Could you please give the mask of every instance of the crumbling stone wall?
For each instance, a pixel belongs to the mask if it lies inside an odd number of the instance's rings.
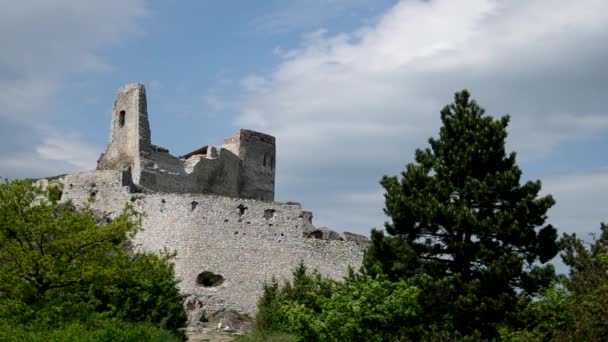
[[[291,278],[291,273],[301,260],[306,265],[334,278],[340,278],[345,275],[349,266],[356,268],[360,266],[367,239],[359,235],[348,233],[336,233],[323,228],[317,229],[311,224],[312,213],[303,211],[301,205],[294,203],[282,203],[199,194],[147,193],[138,192],[138,187],[130,183],[130,175],[126,172],[115,170],[102,170],[65,176],[63,199],[82,205],[92,198],[92,207],[111,216],[119,214],[125,204],[130,203],[138,210],[145,213],[142,232],[138,233],[133,242],[137,249],[154,252],[165,249],[178,251],[174,269],[181,280],[180,287],[183,294],[195,296],[204,303],[206,311],[213,312],[225,309],[232,309],[245,313],[253,314],[256,309],[256,300],[261,294],[263,283],[275,276],[278,280]]]
[[[275,159],[275,138],[269,135],[244,129],[238,130],[235,136],[224,140],[222,146],[217,147],[208,145],[182,157],[176,157],[170,154],[168,149],[152,144],[148,117],[146,91],[142,84],[134,83],[122,86],[119,90],[113,106],[110,129],[110,140],[106,150],[99,158],[97,170],[129,170],[134,184],[152,191],[180,193],[200,193],[274,201]]]
[[[255,312],[257,298],[261,295],[263,284],[274,277],[279,280],[291,278],[291,273],[300,262],[329,276],[339,278],[345,275],[349,266],[359,268],[368,238],[350,233],[337,233],[325,228],[316,228],[312,223],[312,212],[303,211],[298,203],[274,203],[275,177],[275,138],[266,134],[242,129],[233,137],[224,140],[219,147],[207,145],[181,157],[172,156],[167,149],[152,144],[144,85],[135,83],[120,87],[112,112],[110,142],[98,162],[97,170],[65,176],[62,200],[81,205],[87,203],[110,218],[119,214],[127,203],[146,215],[143,219],[143,230],[136,235],[133,242],[136,249],[149,252],[176,251],[175,268],[176,274],[181,280],[180,289],[188,298],[186,306],[209,312],[231,309],[250,314]],[[205,303],[203,308],[191,303]]]
[[[276,159],[275,152],[275,138],[266,134],[248,130],[240,129],[235,136],[224,140],[221,148],[230,150],[242,160],[239,172],[240,177],[239,182],[239,191],[240,197],[264,200],[274,200]]]

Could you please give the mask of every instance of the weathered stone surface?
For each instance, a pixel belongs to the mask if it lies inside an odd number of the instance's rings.
[[[206,312],[204,308],[205,306],[203,300],[199,297],[194,295],[190,295],[185,297],[183,304],[185,312],[186,310],[188,321],[188,326],[196,330],[202,331],[204,322],[208,321]]]
[[[335,278],[340,278],[345,275],[349,265],[358,268],[367,242],[364,236],[359,240],[342,238],[342,235],[324,228],[321,235],[311,237],[304,234],[314,228],[300,205],[197,194],[153,193],[133,193],[129,184],[125,184],[124,172],[106,170],[87,172],[66,176],[63,200],[71,200],[78,204],[84,204],[90,198],[91,184],[95,183],[96,195],[91,207],[117,216],[126,203],[145,213],[142,230],[133,241],[135,248],[145,251],[158,252],[165,248],[178,253],[175,263],[176,274],[182,280],[180,287],[183,293],[204,297],[210,312],[228,308],[241,312],[253,314],[264,282],[273,279],[291,279],[291,273],[301,260],[308,266]],[[224,280],[219,286],[207,287],[197,284],[197,276],[206,270],[222,276]]]
[[[269,135],[244,129],[239,130],[234,137],[228,138],[218,147],[209,145],[178,158],[170,154],[168,149],[152,144],[147,108],[146,90],[142,84],[132,83],[120,88],[112,110],[110,141],[106,150],[98,160],[97,170],[130,170],[132,182],[136,185],[152,191],[180,193],[200,193],[274,201],[275,163],[275,138]]]
[[[312,224],[312,212],[304,211],[297,202],[274,203],[275,141],[273,136],[246,130],[239,130],[236,136],[225,140],[221,147],[206,146],[186,155],[187,159],[171,156],[167,149],[151,145],[144,86],[140,84],[130,84],[121,88],[113,109],[110,142],[106,151],[99,160],[98,170],[68,175],[57,181],[64,182],[62,201],[72,201],[76,206],[88,204],[104,219],[111,219],[117,216],[127,204],[145,214],[142,221],[143,229],[131,242],[135,250],[150,252],[176,251],[175,270],[193,329],[213,313],[235,311],[247,314],[255,314],[257,298],[261,295],[264,283],[274,278],[280,281],[291,279],[294,268],[301,262],[307,266],[333,278],[340,278],[346,275],[349,266],[359,268],[368,241],[366,237],[350,233],[337,233],[326,228],[317,228]]]

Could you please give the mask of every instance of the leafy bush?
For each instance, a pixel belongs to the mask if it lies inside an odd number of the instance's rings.
[[[409,327],[417,326],[417,288],[405,282],[391,282],[387,280],[352,276],[341,282],[323,277],[316,271],[308,275],[304,266],[300,265],[294,272],[293,284],[288,282],[282,287],[275,281],[265,286],[264,293],[259,302],[259,313],[257,317],[257,329],[263,331],[285,332],[296,336],[296,341],[344,341],[351,340],[380,341],[391,340],[409,334]]]
[[[265,333],[256,331],[242,336],[238,336],[235,340],[235,342],[294,342],[297,340],[293,336],[285,333],[281,333],[273,332]]]
[[[75,342],[131,342],[148,341],[152,342],[159,341],[165,342],[182,341],[182,338],[174,335],[169,332],[148,324],[127,322],[117,319],[96,319],[92,318],[85,323],[81,322],[76,322],[66,323],[53,328],[45,326],[9,325],[4,325],[0,324],[0,341],[13,342],[20,342],[24,341],[33,342],[62,342],[66,341]]]
[[[181,296],[177,287],[178,282],[174,276],[173,265],[170,261],[173,255],[167,254],[161,257],[150,254],[141,254],[133,256],[128,270],[128,276],[122,282],[102,286],[95,284],[89,286],[87,293],[83,295],[93,307],[96,312],[101,312],[108,316],[136,322],[146,322],[165,329],[176,330],[184,325],[186,318],[183,307]]]
[[[140,214],[128,205],[115,219],[100,218],[91,208],[77,209],[69,203],[59,203],[60,194],[53,188],[43,189],[32,185],[30,181],[16,180],[0,184],[0,322],[7,326],[30,326],[33,322],[50,330],[61,327],[58,333],[73,331],[82,322],[87,322],[96,314],[105,319],[146,323],[176,332],[186,321],[171,262],[172,255],[133,254],[129,247],[129,240],[141,227]],[[128,329],[138,329],[139,325],[127,325]],[[94,326],[106,327],[96,322]]]
[[[519,329],[505,330],[501,333],[506,341],[603,341],[608,334],[608,225],[601,224],[601,235],[590,244],[586,244],[575,236],[566,234],[562,240],[563,251],[561,255],[566,265],[571,266],[569,277],[563,277],[542,293],[539,299],[528,304],[523,312],[527,325]]]

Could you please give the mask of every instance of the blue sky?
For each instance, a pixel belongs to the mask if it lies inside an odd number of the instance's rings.
[[[518,159],[527,179],[542,179],[544,192],[554,194],[557,202],[548,219],[562,231],[583,234],[598,230],[600,221],[608,221],[608,31],[608,3],[604,0],[523,0],[509,1],[487,0],[408,0],[178,1],[110,0],[93,2],[73,0],[37,1],[1,1],[0,40],[0,145],[0,177],[39,177],[91,169],[108,140],[111,104],[121,83],[140,82],[146,84],[153,142],[179,155],[207,144],[217,144],[241,127],[269,133],[277,137],[277,201],[297,201],[314,213],[316,225],[365,234],[385,221],[382,211],[383,199],[378,181],[384,174],[397,175],[413,158],[415,147],[426,147],[428,137],[438,134],[440,110],[461,88],[468,88],[487,112],[495,115],[512,114],[508,147],[518,152]]]

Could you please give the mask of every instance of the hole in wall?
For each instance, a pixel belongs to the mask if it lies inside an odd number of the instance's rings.
[[[198,205],[198,202],[196,201],[192,201],[191,204],[191,211],[194,211]]]
[[[204,271],[204,272],[198,274],[197,278],[196,279],[196,283],[198,286],[207,287],[216,287],[220,285],[224,282],[224,279],[222,275],[213,273],[208,271]]]
[[[323,232],[320,230],[313,230],[315,231],[307,232],[303,233],[303,236],[307,238],[323,239]]]
[[[119,114],[119,127],[123,127],[125,123],[126,112],[123,109]]]
[[[273,217],[276,210],[274,209],[265,209],[264,213],[264,217],[265,219],[269,219]]]
[[[246,213],[246,211],[248,208],[241,203],[241,204],[238,205],[237,208],[239,211],[239,215],[242,216]]]

